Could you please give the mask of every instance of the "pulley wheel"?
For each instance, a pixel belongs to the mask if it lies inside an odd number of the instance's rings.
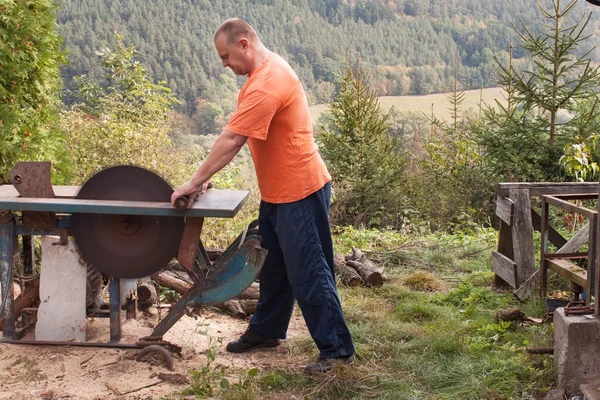
[[[165,267],[177,254],[183,231],[184,221],[183,217],[174,217],[135,215],[116,215],[81,213],[74,213],[70,220],[71,231],[80,252],[84,259],[106,275],[118,278],[137,278],[150,275]],[[76,199],[144,201],[169,202],[173,190],[170,185],[157,175],[145,169],[133,166],[118,166],[103,170],[92,177],[82,186]]]

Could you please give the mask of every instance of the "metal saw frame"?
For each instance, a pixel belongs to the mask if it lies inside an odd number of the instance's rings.
[[[73,213],[168,216],[185,217],[184,229],[177,258],[194,283],[190,290],[172,307],[150,336],[141,339],[135,344],[121,343],[121,318],[120,279],[111,279],[109,289],[110,343],[81,342],[38,342],[42,344],[96,347],[109,347],[140,348],[158,343],[165,345],[161,338],[184,314],[186,305],[190,303],[207,304],[222,302],[239,294],[256,278],[266,258],[267,250],[262,248],[256,221],[249,225],[216,261],[210,262],[201,240],[202,229],[205,218],[234,218],[248,198],[248,191],[212,189],[198,197],[191,208],[183,211],[175,209],[167,202],[152,202],[74,199],[80,187],[74,186],[50,186],[50,163],[17,163],[10,174],[12,185],[0,185],[0,284],[6,301],[0,315],[3,325],[3,337],[0,342],[8,343],[39,344],[35,341],[20,340],[26,332],[16,329],[15,301],[12,282],[12,263],[19,236],[25,241],[32,236],[57,235],[62,239],[57,244],[64,244],[69,232],[69,217]]]

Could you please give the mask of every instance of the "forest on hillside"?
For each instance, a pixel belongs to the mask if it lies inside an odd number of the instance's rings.
[[[93,81],[103,80],[104,74],[98,51],[113,46],[116,31],[138,50],[138,59],[148,68],[150,77],[156,81],[164,81],[182,103],[178,109],[189,115],[196,113],[225,117],[232,109],[238,84],[232,73],[223,70],[213,47],[212,36],[219,23],[229,17],[241,17],[253,24],[268,47],[284,56],[292,64],[306,88],[312,104],[329,102],[334,94],[335,74],[341,71],[348,55],[351,60],[358,58],[373,77],[373,82],[381,95],[425,94],[443,91],[452,81],[456,68],[460,67],[460,78],[463,89],[496,86],[493,70],[493,56],[506,60],[510,43],[519,42],[512,25],[519,25],[519,18],[535,30],[540,13],[533,0],[360,0],[351,2],[344,0],[226,0],[215,2],[204,0],[165,0],[145,1],[123,0],[62,0],[58,9],[59,34],[63,37],[69,63],[61,69],[66,87],[71,90],[64,98],[67,102],[73,101],[69,94],[74,92],[74,76],[86,75]],[[515,46],[513,57],[517,60],[524,58],[523,51]],[[577,15],[594,8],[581,2]],[[587,42],[588,48],[594,45],[594,40]]]

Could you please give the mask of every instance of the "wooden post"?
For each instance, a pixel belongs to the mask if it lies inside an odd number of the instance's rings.
[[[596,246],[596,261],[593,267],[596,271],[596,278],[594,282],[590,283],[590,286],[594,284],[594,293],[596,293],[596,298],[598,297],[598,293],[600,293],[600,257],[597,255],[600,254],[600,241],[596,235],[596,243],[590,243],[590,246]],[[600,318],[600,301],[597,299],[594,303],[594,317]],[[590,229],[596,229],[596,233],[600,228],[600,218],[596,217],[596,225],[590,225]],[[600,215],[600,194],[598,197],[598,212]]]
[[[547,289],[547,267],[546,258],[548,235],[548,219],[549,205],[544,197],[542,197],[541,230],[540,228],[541,236],[540,265],[540,288],[541,296],[545,297]]]
[[[591,302],[592,295],[596,296],[596,287],[595,283],[597,279],[596,259],[598,255],[597,255],[595,243],[597,242],[598,237],[598,233],[596,229],[589,229],[589,236],[588,259],[587,266],[588,274],[585,303],[588,306]],[[589,223],[593,227],[597,226],[598,215],[594,214]]]
[[[510,198],[514,203],[514,208],[513,223],[511,227],[512,240],[514,257],[512,258],[517,265],[517,287],[524,282],[535,272],[533,235],[532,220],[530,208],[531,207],[529,193],[528,189],[509,189]]]

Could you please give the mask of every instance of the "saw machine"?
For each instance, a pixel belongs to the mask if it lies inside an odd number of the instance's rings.
[[[55,245],[66,245],[69,236],[73,237],[83,259],[111,279],[109,285],[110,343],[68,342],[69,345],[112,347],[142,347],[163,342],[161,337],[181,318],[188,303],[211,304],[224,302],[243,292],[256,278],[264,262],[267,251],[262,248],[256,222],[249,225],[215,262],[211,263],[202,244],[201,235],[204,218],[233,218],[247,200],[248,192],[212,189],[199,196],[190,209],[179,210],[171,207],[170,200],[173,189],[162,178],[147,170],[133,166],[119,166],[106,169],[93,176],[82,187],[64,186],[52,186],[50,182],[50,163],[17,163],[8,175],[12,185],[0,185],[0,263],[2,298],[1,318],[3,323],[3,342],[36,343],[40,342],[19,340],[23,333],[16,328],[15,302],[13,291],[13,261],[18,248],[18,239],[44,235],[59,236]],[[176,257],[194,283],[156,327],[151,335],[134,344],[121,343],[121,301],[120,278],[144,278],[167,266]],[[179,203],[186,205],[188,199],[181,199]]]

